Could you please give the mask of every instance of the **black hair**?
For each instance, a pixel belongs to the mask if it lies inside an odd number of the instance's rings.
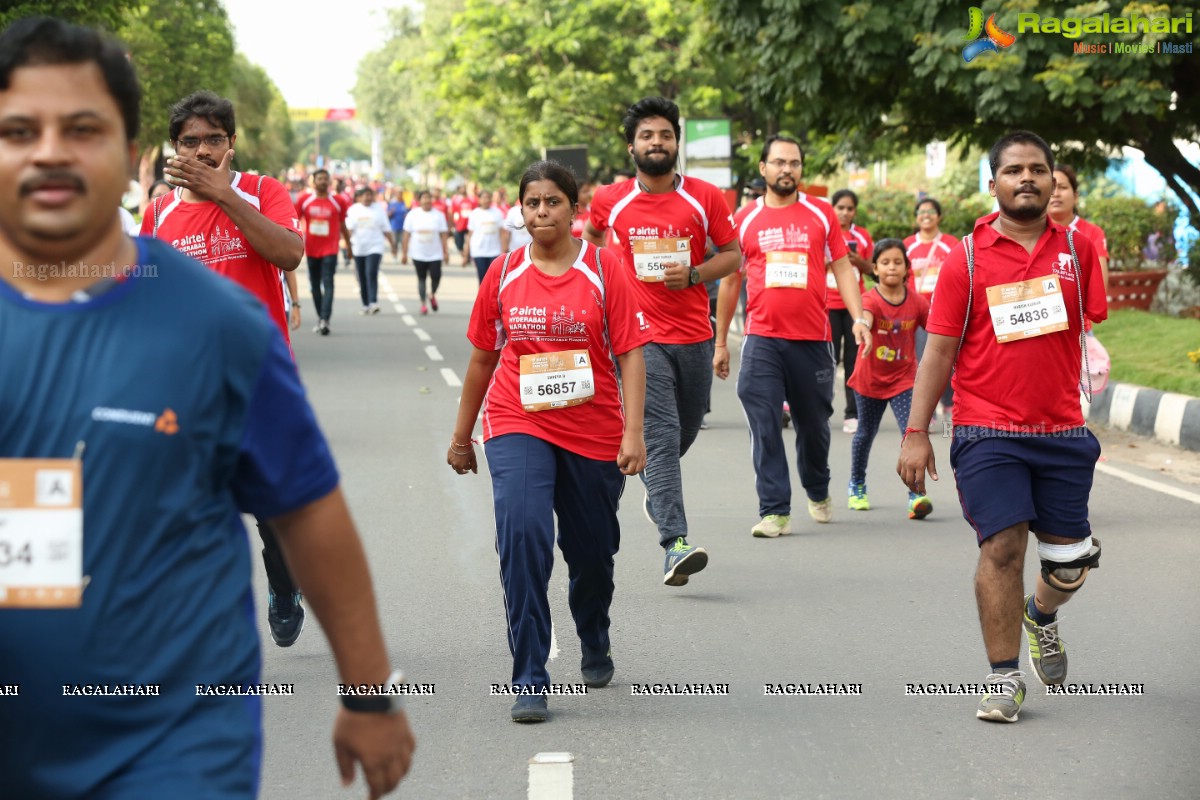
[[[636,173],[634,171],[626,169],[617,169],[613,174],[614,178],[619,177],[627,179],[633,179],[636,177]]]
[[[549,180],[556,184],[564,193],[572,206],[576,206],[578,202],[578,186],[573,173],[566,167],[554,161],[543,160],[532,163],[525,171],[520,181],[519,188],[519,202],[523,205],[526,190],[528,185],[533,182],[543,180]]]
[[[160,179],[154,181],[149,187],[147,191],[147,197],[152,196],[156,188],[160,186],[164,186],[168,188],[168,190],[172,190],[175,188],[168,181]]]
[[[830,202],[831,205],[836,206],[840,200],[847,197],[851,199],[856,209],[859,204],[859,199],[856,193],[848,188],[837,190],[832,196]]]
[[[9,89],[13,71],[22,67],[95,63],[102,74],[107,88],[121,112],[127,141],[135,140],[140,130],[140,105],[142,92],[136,73],[121,44],[100,31],[72,24],[57,18],[40,16],[17,20],[0,33],[0,91]]]
[[[653,117],[662,117],[671,122],[677,141],[680,137],[681,131],[679,121],[680,115],[678,106],[672,101],[664,97],[659,96],[644,98],[630,106],[622,120],[622,124],[627,143],[632,144],[635,138],[638,126],[642,120]]]
[[[1041,149],[1046,158],[1048,167],[1053,171],[1055,169],[1054,158],[1052,151],[1048,144],[1038,135],[1029,131],[1019,130],[1008,134],[997,141],[989,151],[989,165],[994,179],[999,167],[1000,158],[1005,150],[1016,144],[1031,144]]]
[[[186,122],[194,117],[199,117],[220,128],[230,137],[235,136],[235,115],[232,102],[208,90],[201,90],[189,95],[171,107],[169,114],[169,137],[171,141],[176,141]]]
[[[1066,175],[1071,186],[1073,192],[1078,193],[1078,179],[1076,171],[1068,165],[1060,164],[1053,167],[1053,171],[1061,172]]]
[[[318,175],[323,174],[329,176],[330,174],[328,170],[323,168],[321,168],[314,171],[311,175],[312,178],[314,178]]]
[[[897,247],[903,255],[907,271],[911,272],[912,266],[905,246],[902,240],[898,238],[884,238],[876,243],[872,256],[872,263],[877,264],[879,259],[884,252]]]
[[[772,146],[777,142],[790,143],[796,145],[800,153],[800,158],[802,165],[804,160],[804,154],[803,149],[799,141],[792,137],[783,135],[772,135],[765,140],[760,157],[760,163],[766,163]]]
[[[923,205],[928,204],[932,205],[936,211],[939,218],[943,216],[943,211],[940,202],[931,196],[926,196],[918,201],[914,209],[914,217]]]
[[[432,191],[427,188],[419,190],[416,194],[416,199],[419,204],[421,198],[427,195],[432,199]]]

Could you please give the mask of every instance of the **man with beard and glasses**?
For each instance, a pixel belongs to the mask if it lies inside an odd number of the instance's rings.
[[[1100,323],[1108,314],[1100,261],[1090,240],[1049,219],[1046,212],[1055,187],[1053,154],[1047,144],[1033,132],[1017,131],[998,140],[988,155],[993,176],[988,186],[1000,209],[976,221],[973,231],[949,253],[943,265],[928,322],[929,339],[919,369],[897,471],[910,490],[924,494],[925,474],[939,478],[926,427],[954,366],[955,409],[950,457],[965,519],[975,531],[980,552],[975,584],[982,633],[990,666],[989,691],[980,702],[977,718],[1015,723],[1026,692],[1018,656],[1024,627],[1031,664],[1043,685],[1063,684],[1067,670],[1065,647],[1058,635],[1056,613],[1099,563],[1100,543],[1091,537],[1087,505],[1100,445],[1084,424],[1078,395],[1085,319]],[[1035,533],[1042,570],[1032,594],[1023,598],[1023,570],[1029,532]]]
[[[832,349],[830,321],[826,310],[827,264],[836,280],[838,291],[853,319],[852,332],[857,345],[870,344],[869,326],[863,316],[859,289],[836,214],[827,201],[798,192],[804,157],[799,142],[787,136],[771,136],[765,141],[758,167],[767,185],[767,194],[739,210],[736,217],[745,266],[722,281],[718,296],[716,349],[711,368],[723,380],[730,374],[726,339],[744,277],[747,283],[746,322],[736,389],[750,428],[760,521],[750,529],[755,538],[773,538],[791,533],[791,485],[779,416],[784,401],[788,401],[795,431],[797,471],[808,498],[808,513],[818,524],[831,521],[829,451],[835,362]]]
[[[170,109],[169,136],[177,152],[164,169],[167,179],[177,187],[168,195],[158,198],[147,207],[142,224],[142,234],[160,239],[252,292],[281,332],[286,342],[290,342],[279,270],[295,271],[305,251],[297,212],[285,188],[276,179],[231,170],[236,140],[234,107],[230,101],[206,90],[185,97]],[[259,520],[259,530],[264,544],[263,557],[269,582],[268,619],[273,640],[282,648],[294,644],[303,629],[304,613],[299,589],[293,580],[271,528]]]
[[[261,684],[261,652],[252,612],[251,562],[240,512],[256,513],[272,521],[326,631],[344,684],[395,683],[378,619],[366,558],[340,488],[338,473],[278,329],[250,295],[159,241],[125,236],[115,212],[136,159],[141,90],[125,47],[93,30],[45,17],[18,20],[0,33],[0,489],[0,683],[20,686],[0,699],[0,793],[6,798],[253,798],[258,795],[263,749],[263,698],[275,684]],[[402,711],[362,705],[387,697],[344,697],[332,733],[339,771],[347,784],[360,763],[374,798],[391,791],[410,767],[414,741]]]
[[[644,349],[647,378],[644,427],[647,452],[645,514],[657,527],[666,554],[664,584],[681,587],[708,563],[707,551],[687,543],[688,525],[684,508],[680,462],[701,429],[711,388],[712,332],[706,283],[733,273],[741,257],[730,211],[719,189],[710,183],[676,174],[680,130],[678,106],[664,97],[650,97],[633,104],[622,121],[628,149],[637,168],[636,179],[598,188],[594,194],[584,237],[597,246],[605,246],[605,230],[611,230],[623,264],[636,279],[638,302],[655,337]],[[718,251],[712,259],[703,261],[710,238]]]

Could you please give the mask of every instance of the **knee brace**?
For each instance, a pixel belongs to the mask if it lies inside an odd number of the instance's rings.
[[[1041,575],[1046,584],[1052,588],[1065,593],[1072,593],[1078,590],[1086,580],[1089,570],[1098,568],[1101,551],[1099,540],[1089,536],[1076,544],[1070,545],[1055,545],[1038,542],[1038,554],[1041,561]]]

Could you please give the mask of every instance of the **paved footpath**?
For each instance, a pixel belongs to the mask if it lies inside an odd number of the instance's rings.
[[[889,417],[877,441],[869,472],[870,512],[848,512],[840,498],[848,473],[850,436],[833,433],[834,522],[820,527],[799,513],[793,536],[762,541],[749,536],[756,509],[747,433],[732,381],[715,386],[710,424],[684,462],[687,505],[695,542],[710,550],[711,564],[682,589],[664,588],[658,539],[641,512],[642,489],[631,479],[620,511],[623,533],[613,611],[614,683],[580,698],[551,698],[552,721],[523,727],[508,721],[509,698],[489,696],[489,686],[510,676],[487,475],[456,477],[444,462],[469,348],[463,333],[476,285],[472,270],[449,266],[440,313],[418,317],[413,272],[388,259],[382,315],[357,317],[353,273],[340,268],[332,337],[316,337],[306,324],[294,339],[303,377],[339,463],[346,491],[367,547],[391,653],[412,682],[434,684],[436,694],[409,699],[409,714],[419,741],[414,768],[396,796],[419,798],[524,798],[528,759],[540,752],[573,753],[575,798],[1195,798],[1200,796],[1200,692],[1191,668],[1200,662],[1199,530],[1200,456],[1144,440],[1105,434],[1106,452],[1092,497],[1092,524],[1104,544],[1104,563],[1061,617],[1074,683],[1139,686],[1141,695],[1048,697],[1035,679],[1017,725],[986,724],[973,718],[977,697],[911,694],[912,687],[982,682],[987,672],[972,595],[975,542],[958,509],[945,439],[934,439],[943,479],[931,488],[935,514],[923,523],[905,519],[905,491],[893,472],[899,434]],[[266,698],[263,799],[365,797],[363,784],[340,790],[329,741],[336,701],[334,665],[315,619],[292,649],[271,646],[263,618],[264,680],[296,684],[295,697]],[[567,609],[565,570],[560,558],[549,588],[557,638],[550,665],[553,681],[577,684],[579,652]],[[728,685],[728,696],[634,696],[635,686],[677,684]],[[861,686],[861,694],[766,696],[767,684]],[[257,566],[257,597],[265,598],[265,581]],[[1034,577],[1036,560],[1030,553],[1025,580]]]

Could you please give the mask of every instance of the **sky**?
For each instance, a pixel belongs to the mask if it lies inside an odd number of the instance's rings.
[[[335,0],[327,6],[309,2],[282,4],[260,0],[222,0],[235,30],[237,49],[265,70],[282,93],[289,107],[303,108],[316,107],[337,108],[354,106],[350,92],[356,80],[356,68],[361,56],[381,46],[386,38],[386,8],[406,5],[406,0]]]

